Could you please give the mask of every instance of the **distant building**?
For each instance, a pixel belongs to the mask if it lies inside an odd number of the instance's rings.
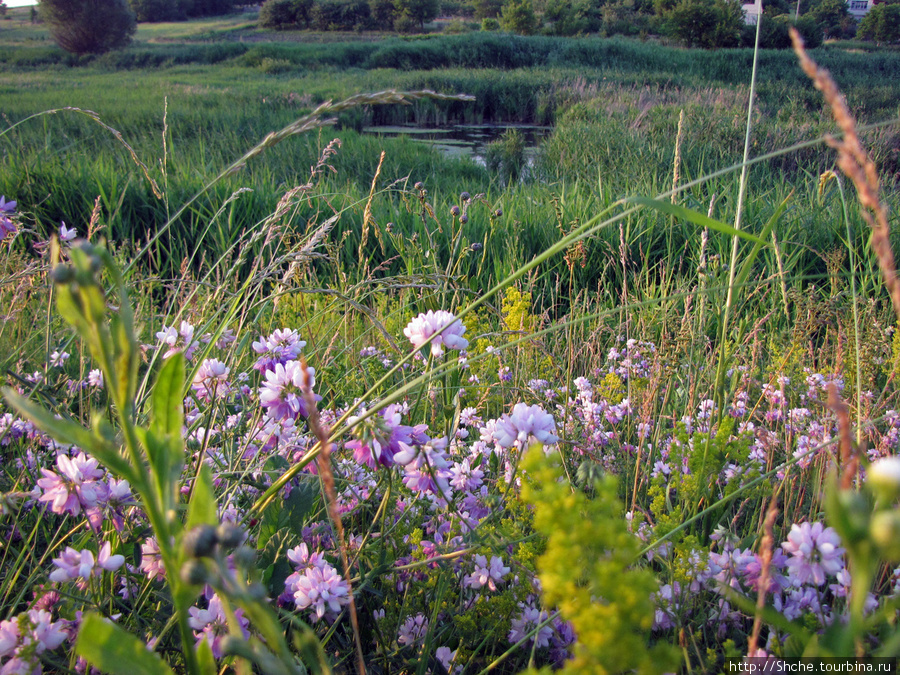
[[[756,0],[751,4],[742,4],[742,8],[744,15],[744,20],[747,25],[756,25],[760,16],[763,11],[762,4],[762,0]]]
[[[874,0],[848,0],[848,8],[851,16],[858,21],[859,20],[866,15],[866,14],[875,4]]]
[[[848,9],[851,16],[858,21],[877,3],[876,0],[847,0]],[[762,14],[762,0],[756,0],[750,4],[741,4],[746,25],[755,25],[758,21],[759,16]]]

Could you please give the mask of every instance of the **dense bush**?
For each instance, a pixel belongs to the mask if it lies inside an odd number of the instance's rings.
[[[65,50],[75,54],[96,54],[123,47],[129,44],[136,29],[136,22],[134,14],[124,0],[41,0],[40,9],[42,18],[48,26],[55,41]]]
[[[311,7],[311,27],[317,30],[352,30],[367,27],[370,21],[370,7],[366,2],[359,0],[344,1],[340,0],[321,0]]]

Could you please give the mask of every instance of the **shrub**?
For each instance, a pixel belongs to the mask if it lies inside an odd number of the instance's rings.
[[[124,47],[129,44],[136,29],[136,17],[125,0],[41,0],[40,11],[43,21],[47,24],[54,39],[60,47],[74,54],[97,54]]]
[[[499,21],[495,18],[483,18],[481,24],[481,31],[497,31],[500,29],[500,25]]]
[[[261,27],[279,29],[287,27],[297,23],[294,8],[294,0],[267,0],[260,9],[259,18],[259,24]]]

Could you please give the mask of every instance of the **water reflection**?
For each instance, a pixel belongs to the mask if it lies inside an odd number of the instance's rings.
[[[377,126],[364,127],[363,133],[390,136],[406,135],[412,140],[430,145],[449,157],[470,157],[481,166],[485,166],[485,149],[488,144],[501,138],[506,131],[514,129],[520,132],[525,142],[526,161],[530,165],[541,140],[551,132],[552,127],[517,124],[504,125],[492,124],[462,124],[445,127],[421,127],[413,125]]]

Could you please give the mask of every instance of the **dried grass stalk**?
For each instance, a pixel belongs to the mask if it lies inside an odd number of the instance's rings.
[[[896,315],[900,320],[900,281],[897,276],[895,260],[889,238],[888,211],[879,198],[879,180],[875,165],[869,158],[858,137],[855,121],[851,114],[844,98],[828,71],[818,66],[806,53],[802,39],[796,29],[790,28],[790,35],[802,68],[822,93],[843,133],[842,140],[826,135],[826,143],[838,151],[837,165],[854,183],[863,209],[862,215],[872,229],[872,247],[876,255],[885,285],[890,295]]]

